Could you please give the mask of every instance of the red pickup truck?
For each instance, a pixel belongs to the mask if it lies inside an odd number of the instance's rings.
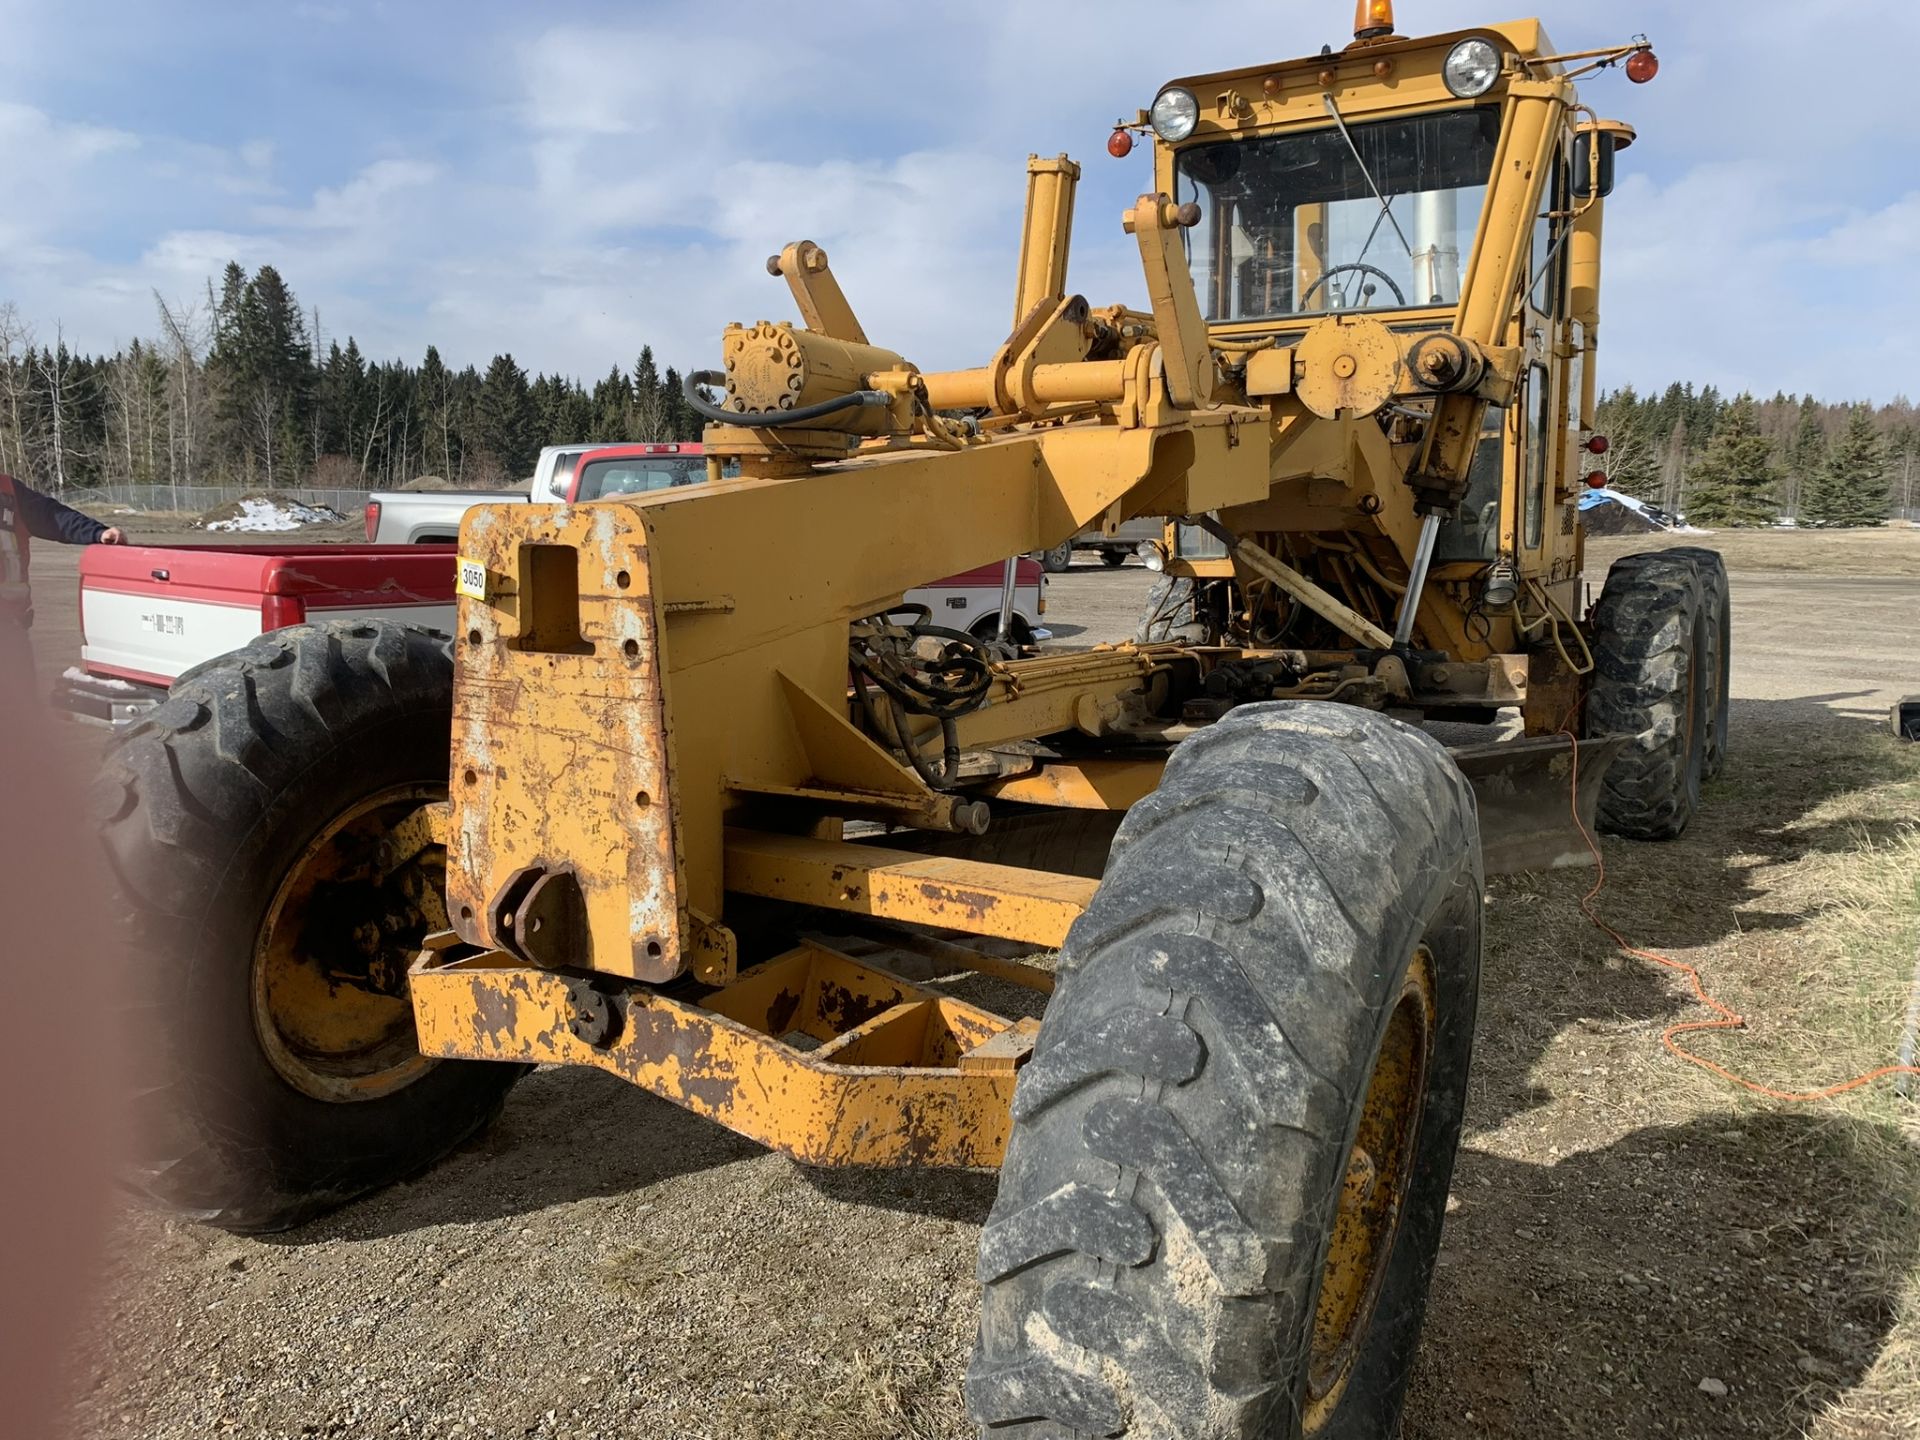
[[[55,704],[80,718],[112,723],[132,718],[162,699],[175,678],[189,667],[243,646],[263,632],[316,619],[387,618],[451,632],[455,615],[453,545],[331,545],[167,546],[93,546],[82,552],[80,567],[81,664],[65,671],[53,690]]]

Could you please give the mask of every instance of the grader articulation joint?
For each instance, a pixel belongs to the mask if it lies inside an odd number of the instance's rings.
[[[1391,1434],[1438,1236],[1466,1090],[1486,874],[1585,861],[1594,824],[1643,839],[1678,834],[1726,747],[1725,571],[1704,551],[1618,561],[1592,614],[1582,614],[1579,498],[1594,407],[1603,208],[1629,129],[1578,104],[1574,76],[1651,55],[1644,43],[1558,56],[1535,21],[1404,38],[1386,0],[1365,0],[1349,49],[1174,81],[1115,136],[1152,136],[1153,186],[1125,213],[1145,304],[1093,306],[1066,283],[1079,166],[1032,156],[1009,332],[980,366],[931,372],[870,339],[816,244],[796,241],[771,259],[803,321],[728,326],[718,368],[691,376],[712,482],[580,506],[480,506],[462,529],[463,590],[453,643],[373,625],[291,629],[193,677],[116,760],[124,791],[107,836],[131,889],[171,874],[198,888],[155,909],[165,968],[236,967],[217,1004],[174,1013],[191,1065],[151,1088],[187,1097],[164,1193],[236,1227],[274,1227],[414,1169],[482,1123],[524,1065],[596,1065],[812,1165],[1003,1165],[1001,1192],[981,1239],[982,1321],[967,1400],[981,1426],[1143,1437]],[[913,586],[1141,516],[1166,522],[1138,640],[1011,660],[901,603]],[[301,948],[318,895],[392,908],[402,874],[418,912],[404,928],[410,1010],[379,983]],[[1042,1018],[983,1009],[959,971],[1051,995]],[[1055,966],[1006,958],[1004,941],[1060,954]]]

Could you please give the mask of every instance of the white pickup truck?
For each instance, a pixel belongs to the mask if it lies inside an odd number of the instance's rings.
[[[587,451],[610,447],[618,442],[547,446],[540,451],[533,475],[525,490],[482,490],[384,491],[371,494],[367,511],[369,543],[450,544],[456,541],[461,517],[471,505],[543,501],[569,501],[576,460]],[[699,461],[701,445],[666,444],[645,447],[660,454],[664,463],[685,456]]]

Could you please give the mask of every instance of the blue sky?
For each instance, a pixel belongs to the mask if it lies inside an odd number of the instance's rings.
[[[824,7],[817,23],[794,29],[790,5],[392,3],[37,5],[0,0],[7,42],[0,56],[0,293],[45,337],[99,350],[156,329],[152,292],[190,300],[229,258],[277,264],[330,336],[354,333],[371,354],[416,359],[431,341],[455,364],[510,350],[528,367],[596,377],[650,341],[668,364],[709,364],[725,321],[788,317],[790,304],[761,261],[790,238],[821,241],[871,335],[929,368],[980,362],[1006,330],[1026,153],[1067,151],[1084,163],[1071,284],[1097,304],[1141,298],[1119,212],[1150,180],[1144,148],[1116,162],[1102,148],[1111,120],[1148,103],[1166,77],[1308,54],[1347,36],[1348,0],[1222,0],[1204,7],[1136,2]],[[1674,378],[1842,397],[1920,395],[1920,157],[1906,64],[1920,49],[1920,6],[1775,0],[1551,4],[1537,6],[1562,48],[1586,48],[1648,31],[1664,62],[1657,81],[1637,88],[1616,73],[1586,82],[1587,101],[1641,129],[1609,217],[1602,383],[1654,387]],[[1507,17],[1460,0],[1400,0],[1400,29],[1421,34]]]

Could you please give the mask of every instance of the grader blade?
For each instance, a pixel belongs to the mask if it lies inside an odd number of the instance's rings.
[[[1585,865],[1593,861],[1589,838],[1595,833],[1596,811],[1603,776],[1628,737],[1616,735],[1578,743],[1557,735],[1452,748],[1450,753],[1471,784],[1477,798],[1485,874],[1493,875]]]

